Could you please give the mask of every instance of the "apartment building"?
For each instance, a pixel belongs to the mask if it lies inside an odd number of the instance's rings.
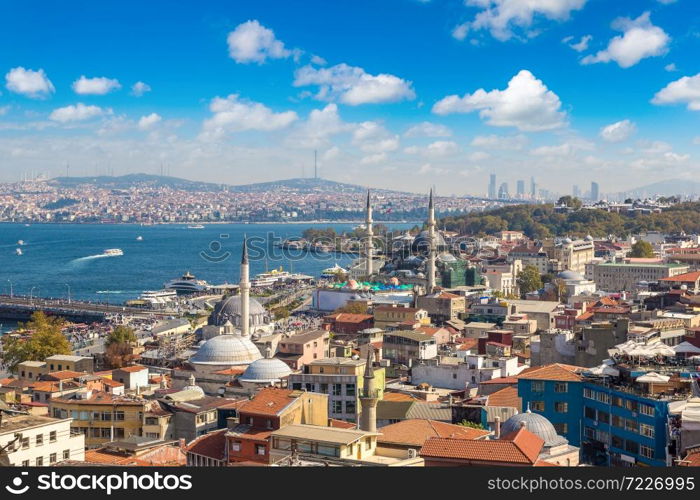
[[[63,460],[84,460],[85,437],[71,429],[71,418],[52,418],[44,416],[28,415],[7,416],[3,415],[0,425],[0,448],[12,443],[6,450],[0,465],[5,465],[26,467],[33,466],[51,466]]]

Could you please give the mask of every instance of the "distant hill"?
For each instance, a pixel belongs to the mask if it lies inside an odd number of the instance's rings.
[[[242,185],[231,185],[200,182],[173,177],[147,174],[129,174],[121,176],[69,177],[57,177],[48,182],[63,187],[74,187],[87,184],[110,189],[126,189],[137,186],[164,187],[189,191],[220,191],[225,189],[231,192],[262,192],[274,190],[291,190],[299,192],[310,192],[314,191],[356,193],[364,192],[366,188],[359,185],[342,183],[320,178],[298,178]],[[389,192],[389,190],[374,190],[377,191]]]
[[[656,196],[672,196],[676,195],[687,196],[700,195],[700,182],[682,179],[668,179],[621,192],[625,197],[642,198]]]

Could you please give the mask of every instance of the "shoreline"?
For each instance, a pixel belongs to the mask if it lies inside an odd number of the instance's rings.
[[[43,221],[37,222],[22,222],[0,221],[0,224],[13,225],[82,225],[107,226],[137,226],[142,227],[172,225],[190,225],[194,224],[209,225],[221,225],[225,224],[246,225],[263,225],[286,224],[308,224],[312,225],[327,224],[364,224],[365,220],[320,221],[317,220],[313,221],[263,221],[257,222],[235,221],[190,222],[161,222],[144,224],[136,222],[50,222]],[[424,221],[413,221],[409,220],[389,221],[374,220],[373,224],[423,224]]]

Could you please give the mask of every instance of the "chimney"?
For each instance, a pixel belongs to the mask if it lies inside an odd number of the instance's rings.
[[[500,439],[501,429],[501,419],[498,415],[495,418],[495,435],[496,439]]]

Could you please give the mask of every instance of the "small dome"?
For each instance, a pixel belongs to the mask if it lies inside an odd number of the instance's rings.
[[[204,343],[194,355],[189,360],[192,364],[232,366],[239,365],[247,365],[261,358],[261,353],[255,345],[248,337],[244,337],[238,334],[224,334],[212,338]]]
[[[566,270],[559,273],[558,277],[566,281],[584,281],[584,277],[581,274],[571,270]]]
[[[292,371],[289,366],[282,361],[276,358],[262,358],[251,363],[239,379],[242,382],[270,383],[277,382],[290,375]]]
[[[562,243],[567,245],[572,243],[572,239],[570,238],[565,238],[562,242]]]
[[[569,443],[564,437],[558,435],[555,428],[549,420],[541,415],[528,411],[526,412],[517,414],[506,420],[501,429],[501,435],[505,436],[519,430],[524,424],[527,430],[533,433],[543,439],[545,448]]]
[[[590,234],[585,237],[586,242],[587,241],[594,241],[594,239]]]

